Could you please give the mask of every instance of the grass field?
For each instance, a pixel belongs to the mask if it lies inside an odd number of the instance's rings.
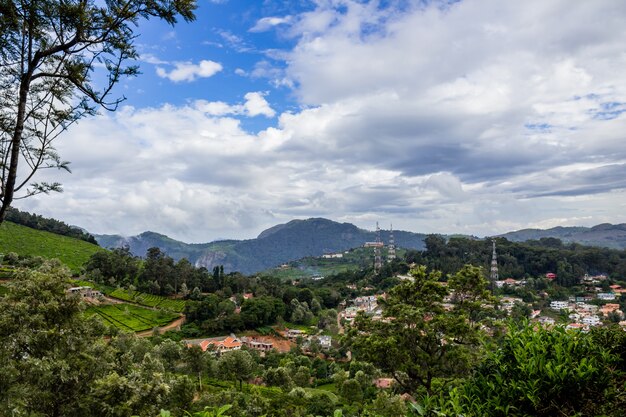
[[[109,296],[126,301],[133,302],[144,306],[160,308],[176,312],[182,312],[185,307],[185,300],[175,300],[160,296],[143,293],[136,291],[130,292],[124,289],[119,288],[108,294]]]
[[[102,318],[104,322],[121,329],[137,332],[163,326],[178,318],[179,314],[165,312],[160,310],[152,310],[137,306],[128,304],[116,304],[112,305],[108,305],[89,307],[86,311],[87,316],[98,315]]]
[[[67,266],[74,272],[78,272],[82,266],[89,258],[94,253],[103,249],[96,245],[81,240],[34,229],[8,222],[3,222],[0,226],[0,253],[14,252],[20,255],[39,256],[50,259],[54,258],[58,259]]]

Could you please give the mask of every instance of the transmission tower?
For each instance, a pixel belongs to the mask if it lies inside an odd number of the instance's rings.
[[[380,229],[377,221],[376,226],[376,244],[374,247],[374,255],[375,259],[374,264],[375,273],[378,274],[382,268],[382,264],[381,249],[383,245],[380,235]]]
[[[395,259],[396,259],[395,244],[395,242],[393,232],[393,227],[391,223],[390,228],[389,240],[388,249],[388,254],[387,259],[389,263]]]
[[[491,263],[490,274],[490,283],[492,290],[495,288],[495,282],[499,280],[496,249],[496,243],[495,239],[492,240],[493,248],[492,259]]]

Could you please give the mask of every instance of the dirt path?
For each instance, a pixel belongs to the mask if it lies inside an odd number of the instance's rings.
[[[341,315],[338,311],[337,318],[338,334],[342,334],[344,333],[344,329],[342,325],[341,324]]]
[[[185,321],[185,316],[183,315],[165,326],[157,328],[157,331],[161,334],[171,330],[180,330],[181,326]],[[149,337],[153,335],[154,331],[152,330],[148,330],[136,333],[136,336],[141,337]]]

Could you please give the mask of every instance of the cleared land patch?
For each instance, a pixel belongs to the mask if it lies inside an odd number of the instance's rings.
[[[136,332],[148,330],[157,327],[165,326],[172,321],[178,318],[178,314],[168,312],[160,310],[153,310],[129,304],[117,304],[113,305],[106,305],[90,307],[86,311],[87,316],[99,315],[105,323],[112,325],[120,329]]]
[[[143,293],[136,291],[130,291],[119,288],[108,294],[111,297],[117,298],[125,301],[132,302],[149,307],[155,307],[160,309],[164,309],[181,313],[185,307],[185,300],[175,300],[160,296]]]

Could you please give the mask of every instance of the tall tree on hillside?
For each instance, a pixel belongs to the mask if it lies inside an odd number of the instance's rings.
[[[78,297],[68,297],[65,292],[68,275],[59,265],[47,264],[37,271],[18,271],[10,285],[10,292],[4,297],[0,297],[0,376],[0,415],[45,415],[50,416],[77,415],[82,407],[79,399],[89,391],[89,384],[102,374],[107,366],[105,361],[100,360],[107,348],[102,338],[104,328],[95,321],[87,322],[80,315],[80,301]]]
[[[134,28],[141,18],[157,17],[173,25],[179,16],[188,22],[194,19],[195,0],[110,0],[103,2],[88,0],[0,0],[0,224],[14,199],[61,190],[60,183],[30,182],[39,169],[53,168],[69,170],[67,161],[63,161],[53,146],[53,141],[71,125],[86,116],[95,114],[99,107],[114,111],[124,98],[109,98],[111,91],[122,77],[137,75],[137,66],[127,65],[127,61],[137,57]],[[94,82],[95,78],[104,82]]]
[[[410,271],[414,281],[407,281],[393,288],[384,302],[384,320],[375,321],[363,314],[359,314],[348,334],[348,342],[356,359],[369,362],[395,378],[404,392],[415,393],[420,388],[431,394],[434,388],[433,381],[437,378],[454,378],[467,374],[474,359],[482,330],[471,321],[480,316],[474,308],[489,301],[485,283],[478,268],[467,267],[459,272],[453,281],[458,290],[466,292],[453,308],[446,309],[443,302],[448,293],[448,289],[439,282],[440,275],[438,271],[427,273],[424,266]],[[469,289],[469,283],[474,283],[481,288]]]

